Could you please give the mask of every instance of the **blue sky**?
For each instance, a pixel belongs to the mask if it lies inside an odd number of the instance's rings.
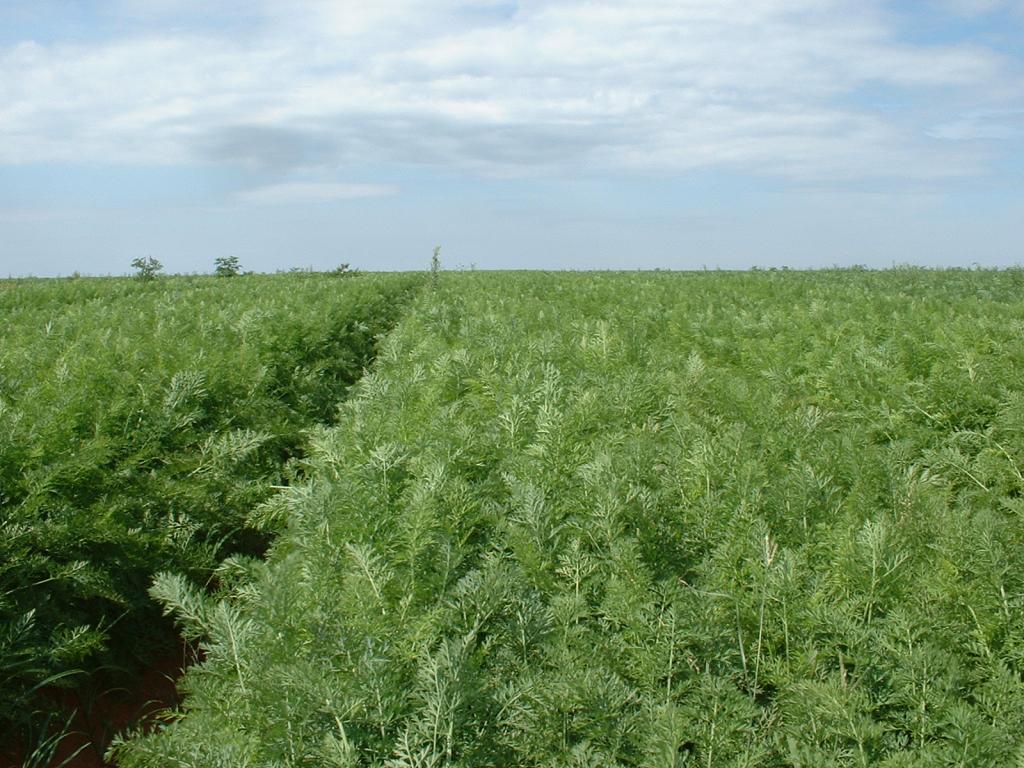
[[[248,269],[331,268],[344,261],[364,269],[424,269],[437,243],[445,265],[485,268],[678,268],[817,267],[838,264],[1010,265],[1024,262],[1024,0],[946,0],[888,3],[871,0],[527,0],[518,3],[501,0],[265,0],[206,2],[195,0],[0,0],[0,275],[119,274],[139,255],[154,255],[172,272],[210,272],[216,257],[235,254]]]

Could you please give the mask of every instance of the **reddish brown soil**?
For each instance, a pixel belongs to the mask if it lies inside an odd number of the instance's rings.
[[[159,658],[127,683],[94,683],[75,689],[59,689],[46,691],[44,698],[56,704],[55,709],[74,710],[70,733],[61,740],[51,766],[65,765],[69,768],[104,768],[112,764],[104,762],[103,756],[113,737],[128,727],[151,727],[161,711],[176,705],[179,700],[176,685],[185,668],[196,661],[196,650],[183,642],[175,652]],[[21,768],[25,761],[24,746],[0,749],[0,768]]]

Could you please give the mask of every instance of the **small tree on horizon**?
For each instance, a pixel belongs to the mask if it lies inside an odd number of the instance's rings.
[[[240,262],[237,256],[227,256],[225,257],[219,257],[215,259],[215,275],[225,277],[237,276],[241,274],[241,267]]]
[[[162,262],[149,255],[143,258],[141,257],[136,258],[131,262],[131,266],[136,269],[135,278],[146,281],[154,279],[158,276],[163,268]]]

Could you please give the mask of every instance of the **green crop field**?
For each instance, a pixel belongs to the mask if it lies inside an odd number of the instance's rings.
[[[261,502],[300,473],[308,428],[334,419],[337,402],[373,356],[377,336],[390,328],[418,278],[365,276],[349,281],[305,274],[272,277],[30,280],[0,282],[0,732],[25,723],[35,689],[53,682],[74,685],[90,668],[143,661],[159,642],[159,612],[146,593],[156,571],[172,569],[202,586],[228,554],[261,552],[270,534],[256,518]]]
[[[153,730],[127,732],[112,745],[110,758],[125,768],[283,766],[766,766],[1015,766],[1024,758],[1024,271],[904,269],[695,273],[442,273],[433,279],[319,276],[105,282],[3,284],[0,407],[4,526],[0,608],[13,640],[0,639],[4,680],[35,682],[15,664],[21,626],[47,661],[26,662],[33,671],[101,642],[109,613],[52,619],[72,592],[113,607],[143,599],[112,591],[123,582],[142,586],[205,655],[180,681],[185,701]]]

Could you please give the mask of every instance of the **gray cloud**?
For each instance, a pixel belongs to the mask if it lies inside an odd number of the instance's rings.
[[[203,160],[243,165],[257,171],[287,172],[298,169],[328,165],[337,161],[339,150],[337,138],[321,131],[258,125],[231,125],[220,127],[215,127],[195,138],[193,144],[195,151]]]

